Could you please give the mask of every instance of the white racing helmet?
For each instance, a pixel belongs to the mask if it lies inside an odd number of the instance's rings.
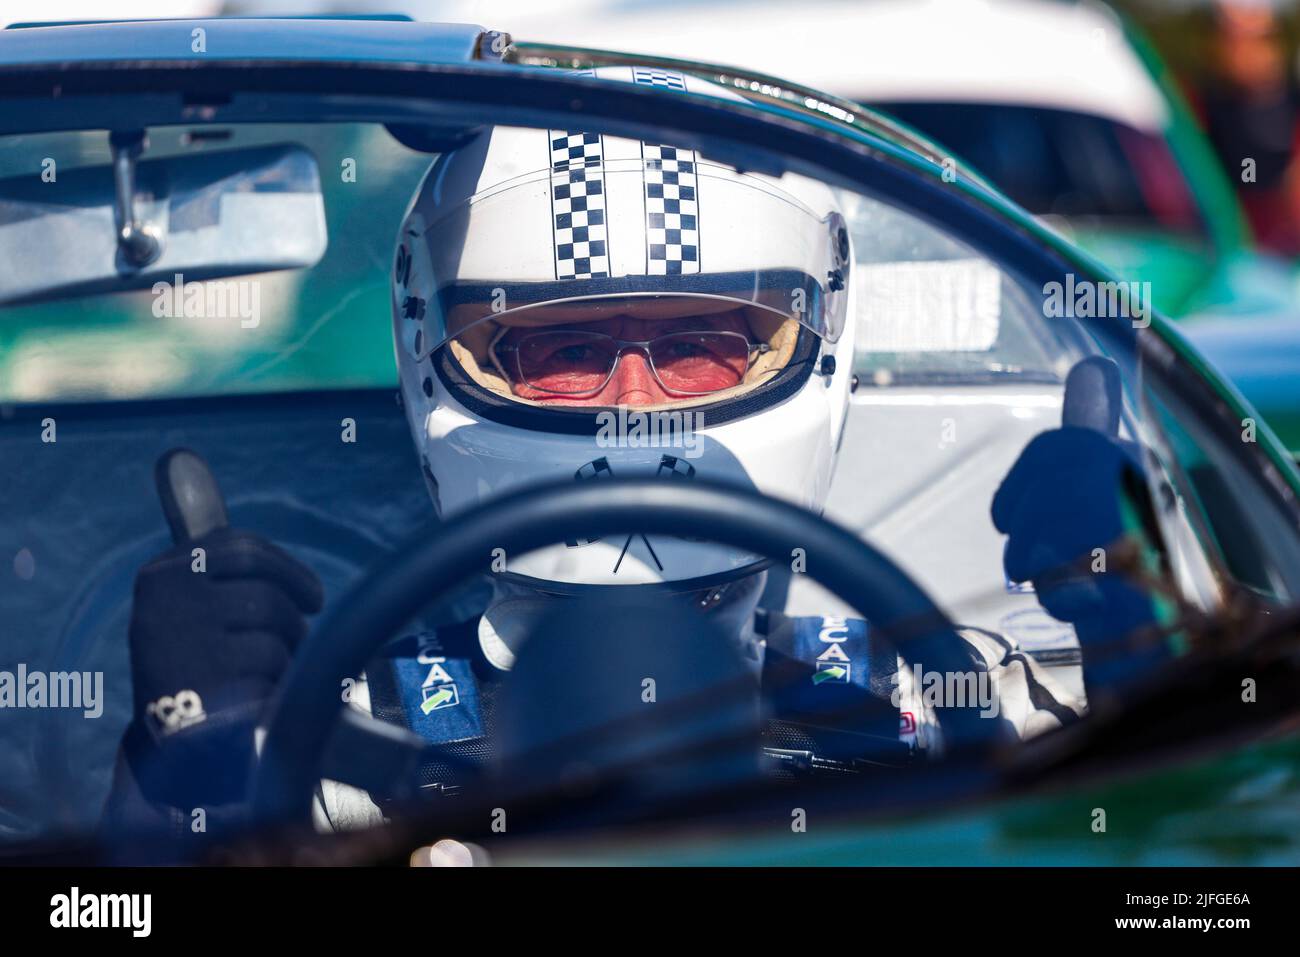
[[[495,127],[434,162],[399,229],[392,296],[395,344],[403,403],[436,508],[445,517],[507,493],[547,482],[642,476],[730,483],[821,511],[843,429],[852,375],[852,259],[848,232],[831,188],[793,173],[778,177],[742,172],[688,149],[589,132]],[[593,541],[572,528],[567,542],[507,560],[501,580],[529,593],[566,594],[592,586],[646,584],[691,593],[756,573],[767,564],[758,556],[711,543],[658,535],[650,530]],[[638,341],[671,399],[628,409],[576,404],[547,389],[521,338],[605,328],[627,317],[637,320]],[[731,378],[698,388],[670,376],[671,363],[645,341],[694,323],[727,329],[743,338]],[[695,78],[661,70],[621,67],[593,71],[597,76],[731,98],[735,94]]]

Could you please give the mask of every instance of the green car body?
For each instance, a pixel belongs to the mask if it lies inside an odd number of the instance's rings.
[[[882,817],[870,823],[808,820],[805,833],[775,826],[760,834],[750,829],[733,835],[656,834],[653,841],[609,839],[591,848],[538,845],[501,858],[503,863],[600,865],[613,863],[658,866],[1089,866],[1294,866],[1300,859],[1300,742],[1292,738],[1205,756],[1156,771],[1121,774],[1071,789],[981,804],[957,810]]]

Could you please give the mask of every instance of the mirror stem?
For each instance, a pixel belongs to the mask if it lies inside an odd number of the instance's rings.
[[[144,130],[110,132],[110,138],[115,188],[115,215],[118,247],[126,261],[138,269],[156,260],[162,251],[156,228],[140,221],[136,214],[136,161],[147,143]]]

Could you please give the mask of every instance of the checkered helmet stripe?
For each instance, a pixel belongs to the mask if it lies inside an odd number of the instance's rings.
[[[648,275],[697,274],[700,270],[700,255],[697,182],[698,158],[693,151],[642,143],[642,155],[644,163],[647,256],[646,271]],[[686,92],[685,79],[681,73],[646,67],[637,67],[632,69],[634,83]]]
[[[668,146],[642,143],[645,198],[647,257],[646,271],[648,275],[694,274],[700,272],[700,244],[697,181],[698,158],[695,152]]]
[[[606,195],[602,139],[597,133],[550,130],[550,183],[556,280],[604,277],[609,276],[609,263],[606,215]]]

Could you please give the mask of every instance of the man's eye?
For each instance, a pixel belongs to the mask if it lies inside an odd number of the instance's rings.
[[[586,345],[571,345],[558,350],[553,354],[553,358],[565,362],[579,362],[588,358],[591,353],[591,347]]]
[[[692,357],[707,354],[707,349],[697,343],[684,341],[675,342],[670,345],[670,355],[675,358]]]

